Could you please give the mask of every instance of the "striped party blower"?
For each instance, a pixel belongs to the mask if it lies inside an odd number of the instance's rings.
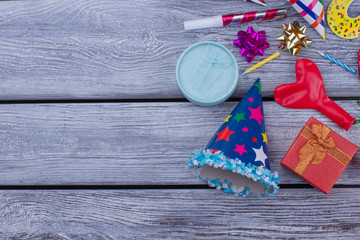
[[[236,14],[224,15],[220,15],[199,19],[192,20],[184,22],[184,29],[189,30],[206,28],[215,27],[223,27],[228,25],[232,23],[245,23],[255,21],[260,21],[287,18],[287,9],[273,9],[271,10],[255,12],[251,12]]]
[[[320,35],[325,41],[325,32],[324,11],[324,7],[323,0],[287,0],[296,10]]]

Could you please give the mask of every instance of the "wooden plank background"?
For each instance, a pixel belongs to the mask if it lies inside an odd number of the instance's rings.
[[[174,71],[179,56],[189,45],[202,41],[214,41],[225,45],[235,56],[239,64],[240,73],[250,66],[232,44],[239,30],[245,30],[250,24],[234,25],[224,28],[184,31],[182,21],[238,11],[257,11],[275,8],[287,8],[289,17],[285,20],[250,23],[258,31],[265,30],[271,45],[265,55],[278,51],[276,37],[281,35],[280,24],[295,21],[308,25],[285,0],[277,1],[267,0],[268,7],[236,0],[219,1],[104,0],[50,0],[22,1],[0,1],[0,239],[236,239],[297,239],[356,239],[360,232],[360,176],[360,153],[356,154],[329,195],[325,195],[278,164],[310,115],[315,117],[355,144],[360,145],[360,123],[346,132],[317,111],[286,109],[273,102],[273,90],[278,85],[295,81],[294,63],[301,58],[309,58],[317,64],[324,78],[326,92],[342,107],[356,118],[360,118],[360,107],[355,102],[360,99],[360,81],[358,77],[336,66],[316,53],[319,49],[357,69],[357,53],[360,48],[359,39],[341,40],[326,27],[326,42],[310,27],[307,32],[313,40],[312,46],[294,57],[283,51],[280,57],[249,74],[239,77],[238,87],[230,100],[215,107],[199,107],[185,100],[177,86]],[[281,188],[277,197],[263,198],[248,198],[232,196],[206,187],[186,166],[190,153],[202,148],[252,84],[260,76],[272,169],[278,171],[281,177]],[[350,9],[351,16],[358,16],[360,1],[356,0]],[[326,9],[331,1],[324,0]]]
[[[160,0],[127,1],[107,0],[80,0],[74,1],[40,0],[35,3],[31,1],[0,1],[0,50],[1,54],[0,63],[1,86],[0,99],[4,100],[65,99],[147,99],[160,98],[183,99],[174,77],[176,62],[183,51],[192,44],[207,40],[223,44],[232,52],[238,61],[240,73],[252,65],[246,62],[239,54],[239,50],[231,44],[238,31],[246,29],[250,24],[234,25],[228,27],[184,32],[183,21],[236,11],[258,11],[275,8],[287,8],[289,17],[285,20],[250,23],[257,30],[266,30],[271,47],[265,51],[267,55],[277,51],[278,42],[276,38],[282,34],[280,24],[296,20],[303,24],[307,24],[285,0],[278,1],[268,0],[268,8],[237,0],[221,1],[202,0],[194,1],[180,1],[170,0],[165,3]],[[293,57],[285,52],[271,64],[265,65],[259,70],[239,78],[239,85],[233,96],[240,97],[244,95],[256,77],[261,76],[263,96],[271,97],[276,86],[294,81],[294,64],[300,58],[310,58],[317,64],[324,77],[326,90],[329,96],[344,97],[357,97],[360,90],[359,79],[353,77],[352,73],[343,71],[315,52],[322,49],[355,69],[359,43],[358,39],[344,41],[331,32],[327,25],[326,42],[310,27],[307,34],[314,40],[310,48]],[[359,9],[359,0],[352,4],[354,9]],[[342,84],[338,79],[347,79],[346,84]],[[330,1],[325,1],[326,7]]]
[[[0,115],[3,119],[0,123],[0,165],[4,170],[0,177],[0,185],[117,185],[167,185],[202,184],[191,171],[186,169],[187,162],[192,153],[201,149],[212,136],[223,121],[237,104],[237,102],[227,102],[214,107],[199,107],[188,102],[174,103],[105,103],[57,104],[12,104],[0,105]],[[289,184],[304,183],[304,181],[279,165],[281,160],[306,121],[310,116],[314,116],[354,143],[360,143],[360,124],[354,126],[347,132],[316,111],[286,109],[272,101],[265,101],[264,106],[271,163],[272,169],[278,171],[282,179],[282,183]],[[356,184],[360,182],[360,153],[357,153],[339,179],[339,184]],[[352,115],[360,114],[360,108],[355,101],[342,101],[337,103],[350,111]]]
[[[359,188],[352,192],[347,189],[333,189],[333,194],[327,196],[314,189],[289,189],[282,191],[275,197],[249,199],[222,193],[212,189],[198,189],[194,191],[177,189],[173,190],[110,190],[73,191],[67,190],[55,191],[0,191],[1,200],[0,207],[5,210],[0,212],[0,217],[5,220],[0,222],[1,234],[6,237],[18,239],[162,239],[273,239],[295,239],[299,238],[316,239],[326,238],[341,239],[354,239],[360,229],[359,218],[360,205],[352,199],[360,197]]]

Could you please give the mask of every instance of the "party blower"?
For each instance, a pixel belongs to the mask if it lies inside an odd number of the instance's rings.
[[[254,21],[260,21],[285,18],[287,17],[287,9],[272,9],[272,10],[256,12],[250,12],[242,14],[219,15],[211,17],[206,18],[187,21],[184,22],[184,29],[189,30],[206,28],[217,27],[221,27],[226,26],[232,23],[242,23]]]
[[[322,113],[343,128],[347,130],[352,126],[356,119],[354,118],[329,98],[325,92],[323,80],[320,72],[315,63],[307,59],[299,59],[296,63],[296,76],[297,80],[295,83],[280,85],[275,89],[274,94],[275,101],[279,104],[285,107],[299,109],[313,109]]]

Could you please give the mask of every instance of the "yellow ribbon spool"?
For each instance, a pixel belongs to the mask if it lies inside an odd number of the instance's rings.
[[[332,0],[328,8],[327,13],[327,21],[331,30],[337,35],[342,38],[348,39],[352,39],[356,38],[360,36],[360,16],[355,18],[351,18],[347,15],[348,7],[355,0]]]

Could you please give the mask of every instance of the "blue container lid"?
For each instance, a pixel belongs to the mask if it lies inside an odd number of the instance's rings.
[[[236,88],[238,80],[238,65],[232,53],[225,46],[212,42],[200,42],[191,46],[184,51],[177,62],[176,73],[177,82],[182,93],[190,101],[201,106],[212,106],[223,102],[231,96]]]

